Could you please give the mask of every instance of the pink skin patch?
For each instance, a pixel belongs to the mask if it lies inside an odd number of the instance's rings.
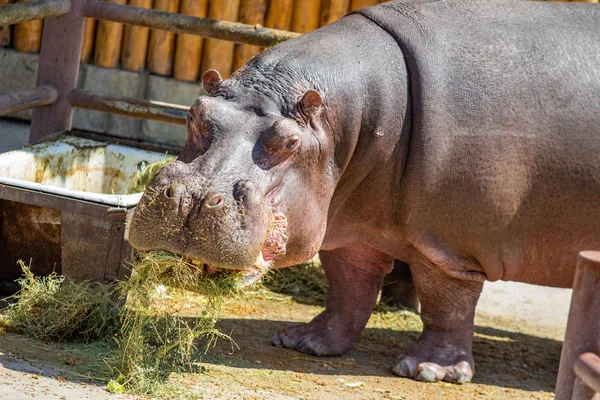
[[[285,247],[288,239],[287,230],[287,224],[288,226],[287,218],[282,213],[277,213],[273,215],[273,224],[268,236],[263,245],[262,251],[262,255],[265,261],[270,261],[276,258],[285,251]]]
[[[285,252],[285,249],[288,238],[287,231],[287,218],[282,213],[274,213],[272,221],[272,225],[267,238],[264,242],[261,250],[259,253],[254,265],[245,269],[236,271],[242,275],[242,287],[248,286],[260,280],[270,268],[276,258]],[[207,276],[214,276],[224,271],[207,264],[204,264],[201,272]],[[233,270],[227,270],[230,272]]]

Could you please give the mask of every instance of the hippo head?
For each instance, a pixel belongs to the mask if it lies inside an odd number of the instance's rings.
[[[285,81],[282,87],[268,77],[244,68],[224,82],[217,71],[208,70],[201,80],[208,95],[199,97],[189,111],[187,119],[187,136],[184,148],[177,160],[165,165],[151,180],[136,210],[130,225],[130,242],[137,249],[143,251],[159,249],[179,254],[214,268],[246,270],[261,258],[278,268],[306,261],[317,253],[325,233],[328,206],[335,187],[333,161],[333,136],[329,133],[323,116],[325,107],[321,95],[307,84],[292,85]]]

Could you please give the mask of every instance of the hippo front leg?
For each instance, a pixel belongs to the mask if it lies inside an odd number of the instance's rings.
[[[418,295],[421,302],[421,315],[424,325],[423,331],[418,341],[404,354],[400,356],[393,370],[399,376],[414,378],[423,381],[445,381],[459,383],[470,382],[474,372],[474,361],[472,355],[472,340],[474,329],[474,317],[475,307],[483,286],[484,277],[481,273],[452,270],[435,265],[424,259],[410,264]]]
[[[372,249],[358,247],[350,249],[346,248],[320,252],[320,257],[329,285],[326,301],[326,309],[308,324],[297,325],[286,328],[278,332],[273,338],[273,344],[297,350],[306,353],[321,356],[339,355],[345,353],[358,335],[364,328],[371,314],[377,299],[380,286],[384,276],[393,268],[393,258]]]

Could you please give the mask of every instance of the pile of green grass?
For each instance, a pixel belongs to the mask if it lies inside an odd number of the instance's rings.
[[[154,385],[173,371],[194,371],[197,359],[220,339],[232,340],[215,328],[221,307],[225,300],[240,293],[240,276],[233,274],[220,274],[213,277],[203,276],[202,270],[195,265],[169,253],[155,251],[144,255],[134,267],[130,278],[119,283],[118,288],[122,301],[127,301],[121,315],[121,327],[117,341],[119,345],[115,365],[116,370],[127,379],[125,383],[139,393],[151,393]],[[182,310],[177,306],[183,305],[188,307]],[[203,348],[197,348],[201,342]]]
[[[3,324],[16,332],[25,334],[39,340],[63,341],[77,339],[88,341],[101,339],[112,336],[118,330],[120,313],[111,298],[112,289],[108,286],[102,284],[87,282],[77,283],[57,274],[53,273],[46,277],[35,277],[28,266],[24,262],[18,261],[24,275],[16,281],[20,287],[20,291],[9,299],[9,304],[3,313]]]
[[[45,277],[35,277],[27,266],[22,262],[23,277],[17,281],[21,288],[12,298],[0,322],[6,329],[42,340],[62,341],[71,340],[96,340],[115,341],[116,347],[115,354],[107,362],[118,378],[109,382],[109,389],[116,392],[128,391],[141,394],[151,394],[155,386],[167,377],[170,372],[193,372],[202,355],[219,339],[232,340],[215,327],[221,307],[225,300],[241,292],[241,275],[223,273],[205,277],[201,268],[173,254],[157,251],[145,254],[132,267],[131,277],[119,282],[114,287],[88,282],[76,282],[55,274]]]
[[[318,258],[305,263],[285,268],[274,270],[263,283],[264,288],[272,292],[288,296],[299,303],[315,305],[324,305],[325,301],[325,296],[328,285],[324,272]]]
[[[128,192],[128,194],[143,192],[153,176],[166,164],[175,160],[175,157],[170,157],[165,159],[148,165],[144,167],[139,171],[135,174],[133,183],[131,187]]]

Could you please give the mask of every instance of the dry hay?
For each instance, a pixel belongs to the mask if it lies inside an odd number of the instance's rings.
[[[64,341],[69,340],[115,340],[117,347],[114,357],[105,361],[119,378],[110,382],[110,389],[119,393],[126,388],[135,393],[151,394],[155,386],[171,372],[192,372],[199,359],[218,339],[230,339],[215,328],[221,306],[225,300],[241,292],[241,275],[226,273],[204,276],[201,268],[173,254],[158,251],[145,254],[133,267],[132,276],[113,287],[91,282],[76,282],[54,273],[46,277],[35,277],[28,267],[21,262],[24,276],[18,280],[21,290],[11,297],[12,302],[3,313],[1,324],[6,329],[42,340]]]
[[[155,251],[144,255],[133,268],[132,275],[129,279],[119,282],[118,290],[126,304],[121,315],[121,328],[117,340],[119,347],[115,362],[116,370],[126,379],[125,383],[137,392],[151,393],[154,385],[172,371],[192,371],[203,351],[207,351],[218,339],[231,339],[214,327],[224,300],[240,294],[240,276],[235,274],[223,273],[213,276],[204,276],[198,266],[170,253]],[[196,346],[203,341],[203,350]]]
[[[3,313],[2,324],[16,332],[25,334],[39,340],[62,341],[76,339],[87,341],[102,339],[111,336],[118,330],[119,322],[119,310],[114,305],[111,299],[111,288],[105,285],[88,282],[76,283],[60,275],[53,273],[46,277],[35,277],[28,266],[24,262],[18,261],[24,275],[16,281],[20,287],[19,292],[9,298],[9,304]]]

